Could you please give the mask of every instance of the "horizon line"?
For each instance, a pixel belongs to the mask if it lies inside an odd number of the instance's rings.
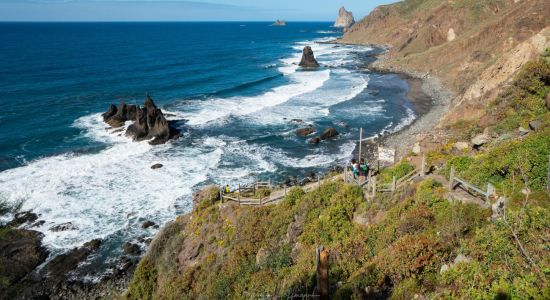
[[[5,20],[0,20],[0,23],[267,23],[273,23],[276,21],[268,20],[133,20],[83,20],[81,21],[67,20]],[[298,20],[290,21],[282,20],[288,23],[332,23],[335,21],[329,20]]]

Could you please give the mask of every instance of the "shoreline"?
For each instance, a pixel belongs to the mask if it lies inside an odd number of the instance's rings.
[[[355,44],[358,46],[378,47],[384,49],[382,53],[376,56],[375,60],[364,67],[368,70],[381,73],[392,73],[407,81],[409,88],[406,97],[415,108],[417,115],[413,122],[402,129],[396,132],[380,137],[380,144],[386,147],[395,148],[396,152],[396,162],[411,152],[415,144],[430,134],[438,126],[440,121],[449,108],[454,97],[453,93],[444,86],[440,79],[429,74],[405,69],[397,68],[387,63],[387,49],[383,46],[367,45]],[[339,44],[338,39],[334,43]],[[349,45],[349,43],[340,43],[342,44]]]

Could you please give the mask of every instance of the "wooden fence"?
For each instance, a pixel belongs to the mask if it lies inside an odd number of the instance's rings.
[[[248,186],[239,184],[237,189],[226,193],[220,189],[220,198],[222,202],[235,202],[241,205],[263,205],[271,203],[280,199],[280,196],[274,197],[271,193],[272,187],[271,180],[267,181],[257,181],[253,184]],[[260,196],[256,197],[256,192],[261,189],[266,189],[270,190],[270,195],[263,197]],[[252,197],[245,197],[246,194],[252,194]],[[285,187],[283,196],[286,195],[286,187]]]
[[[344,179],[346,183],[356,184],[364,188],[366,192],[367,197],[374,197],[377,192],[386,193],[392,193],[394,192],[416,178],[419,177],[425,176],[427,172],[426,156],[423,155],[420,167],[417,167],[412,171],[400,178],[393,177],[391,183],[378,183],[378,176],[372,176],[372,171],[370,169],[367,177],[365,181],[361,181],[360,179],[354,178],[350,171],[348,165],[344,170]]]
[[[455,170],[454,166],[451,166],[449,182],[449,190],[453,190],[459,185],[466,191],[471,194],[482,196],[487,203],[489,201],[489,197],[495,193],[495,188],[491,183],[487,183],[487,189],[488,190],[484,191],[463,179],[455,175]]]

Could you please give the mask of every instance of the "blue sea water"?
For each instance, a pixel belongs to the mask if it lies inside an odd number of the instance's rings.
[[[155,234],[156,229],[141,229],[139,224],[145,220],[152,220],[161,225],[179,214],[190,210],[192,193],[205,184],[236,184],[261,178],[281,181],[290,176],[301,176],[340,164],[350,158],[358,137],[358,128],[363,127],[367,136],[398,130],[411,122],[415,116],[414,109],[406,99],[407,83],[395,75],[373,73],[361,67],[377,49],[319,43],[342,35],[328,23],[290,23],[285,27],[273,27],[266,23],[0,23],[0,89],[2,105],[0,112],[0,197],[14,202],[24,200],[24,209],[36,211],[46,223],[36,229],[45,234],[44,242],[55,254],[97,238],[121,242]],[[184,134],[178,141],[159,146],[133,142],[110,129],[101,120],[100,114],[112,103],[143,103],[146,93],[150,94],[159,106],[175,120]],[[341,134],[337,139],[310,146],[307,138],[296,137],[294,131],[310,123],[319,131],[334,126]],[[311,45],[322,67],[314,71],[303,70],[296,65],[300,60],[302,47]],[[51,232],[50,227],[68,221],[79,229],[65,232]],[[165,167],[151,171],[150,165],[161,162]],[[120,251],[117,242],[111,242],[111,251]],[[297,124],[291,119],[302,119],[304,124]]]

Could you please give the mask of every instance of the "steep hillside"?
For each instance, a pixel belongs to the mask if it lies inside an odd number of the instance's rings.
[[[205,189],[199,196],[193,212],[169,223],[155,239],[137,268],[126,296],[130,299],[227,299],[302,298],[317,295],[315,250],[320,244],[330,251],[329,272],[331,299],[550,299],[550,231],[550,195],[547,190],[548,160],[550,152],[550,49],[540,57],[521,68],[510,86],[490,103],[491,111],[484,116],[488,135],[485,142],[478,147],[457,148],[457,143],[442,145],[427,153],[431,174],[391,194],[377,194],[373,200],[365,201],[362,188],[332,181],[308,193],[299,188],[293,188],[282,202],[273,206],[253,207],[218,202],[218,188]],[[452,166],[458,176],[478,186],[493,184],[496,190],[487,203],[457,200],[445,181]],[[412,153],[395,167],[383,170],[378,178],[381,183],[403,176],[413,168],[408,162],[417,159]],[[479,128],[463,121],[454,139],[469,137]],[[532,129],[517,133],[516,127],[528,125]]]
[[[368,16],[353,26],[341,40],[346,43],[377,44],[390,46],[387,60],[378,64],[380,68],[423,72],[432,74],[443,79],[447,86],[458,95],[454,104],[455,108],[447,117],[444,122],[479,117],[488,102],[496,96],[498,89],[511,81],[517,70],[528,61],[537,57],[550,43],[550,2],[543,0],[407,0],[395,4],[378,7]]]

